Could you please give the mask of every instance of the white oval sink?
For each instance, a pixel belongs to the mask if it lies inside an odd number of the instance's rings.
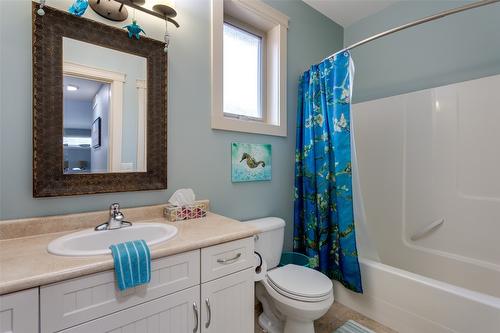
[[[49,253],[64,256],[88,256],[110,254],[111,252],[109,248],[111,245],[134,240],[144,240],[150,246],[164,242],[174,237],[177,233],[177,228],[171,225],[158,223],[143,223],[141,224],[135,224],[131,226],[113,230],[96,231],[93,229],[89,229],[69,234],[56,239],[49,243],[48,248]]]

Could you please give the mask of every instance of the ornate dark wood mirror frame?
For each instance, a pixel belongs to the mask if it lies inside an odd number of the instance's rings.
[[[164,43],[143,36],[140,40],[130,39],[126,31],[84,18],[73,16],[69,14],[49,7],[45,7],[45,16],[36,15],[37,6],[34,2],[32,7],[33,27],[33,197],[63,196],[115,192],[167,189],[167,56],[164,52]],[[147,58],[147,172],[72,174],[63,174],[63,37],[70,38]]]

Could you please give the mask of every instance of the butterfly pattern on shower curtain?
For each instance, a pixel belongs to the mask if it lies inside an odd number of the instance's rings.
[[[305,72],[299,80],[295,174],[294,229],[294,250],[305,254],[310,257],[310,266],[339,281],[346,287],[357,292],[362,292],[362,288],[355,236],[352,190],[350,127],[350,103],[353,66],[349,52],[344,52],[315,65],[311,66],[310,70]]]

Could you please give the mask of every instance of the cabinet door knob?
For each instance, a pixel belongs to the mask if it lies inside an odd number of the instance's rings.
[[[211,308],[209,299],[207,299],[209,298],[205,299],[205,301],[207,308],[208,317],[207,321],[205,325],[205,328],[208,328],[210,326],[211,322]]]
[[[193,305],[193,309],[195,316],[195,328],[193,329],[193,333],[197,333],[199,324],[198,325],[199,321],[198,308],[196,302],[194,302]]]
[[[223,264],[228,264],[233,262],[237,260],[241,257],[242,254],[241,253],[237,253],[234,257],[230,258],[221,259],[217,259],[217,262]]]

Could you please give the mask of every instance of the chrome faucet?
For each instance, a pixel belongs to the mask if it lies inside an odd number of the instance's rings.
[[[113,203],[110,207],[110,217],[108,222],[99,225],[95,227],[95,231],[112,230],[119,229],[125,227],[131,226],[132,222],[124,221],[124,214],[120,211],[120,207],[119,203]]]

